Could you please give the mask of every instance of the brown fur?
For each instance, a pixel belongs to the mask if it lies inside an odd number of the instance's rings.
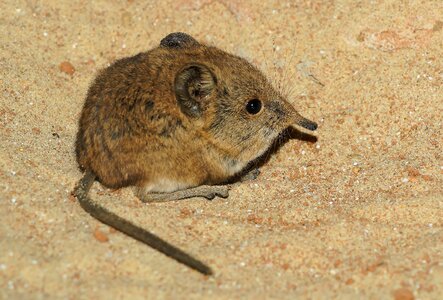
[[[189,187],[205,184],[217,184],[225,181],[262,153],[271,145],[273,139],[286,127],[296,124],[300,119],[288,102],[273,88],[263,74],[245,60],[213,47],[198,44],[190,47],[174,49],[159,46],[147,52],[119,60],[99,74],[89,90],[80,120],[76,146],[77,160],[82,169],[91,169],[103,185],[116,188],[132,185],[143,186],[161,178],[183,182]],[[174,82],[178,72],[191,63],[205,65],[215,75],[216,81],[210,95],[205,100],[205,108],[200,118],[190,118],[180,111],[174,91]],[[255,97],[263,102],[263,111],[257,115],[249,115],[245,110],[245,103]]]
[[[300,116],[278,91],[274,89],[262,73],[245,60],[216,48],[200,44],[187,34],[175,33],[164,38],[159,47],[132,57],[121,59],[99,73],[89,90],[80,119],[76,145],[77,160],[81,169],[92,173],[103,185],[113,188],[135,186],[148,192],[165,193],[206,185],[222,184],[244,169],[248,164],[267,150],[274,140],[283,130],[292,125],[299,125],[315,131],[316,124]],[[258,114],[248,114],[245,106],[252,99],[259,99],[263,106]]]

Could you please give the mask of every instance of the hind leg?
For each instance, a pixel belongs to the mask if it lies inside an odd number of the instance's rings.
[[[146,193],[140,188],[135,192],[137,197],[143,202],[165,202],[179,200],[196,197],[203,197],[207,199],[211,200],[217,196],[219,197],[226,198],[228,197],[230,187],[227,185],[216,185],[212,186],[208,185],[204,185],[193,188],[191,188],[184,190],[180,190],[175,192],[165,193]]]

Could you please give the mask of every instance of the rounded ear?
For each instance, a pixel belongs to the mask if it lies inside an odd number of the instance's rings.
[[[176,33],[171,33],[169,34],[161,40],[160,45],[161,47],[168,48],[173,48],[177,49],[193,47],[199,45],[199,43],[191,36],[185,33],[181,32],[174,32]]]
[[[216,84],[216,77],[206,66],[198,64],[194,64],[186,67],[177,74],[174,85],[176,97],[177,101],[182,112],[188,116],[194,118],[201,117],[203,112],[209,106],[208,97],[214,89]]]

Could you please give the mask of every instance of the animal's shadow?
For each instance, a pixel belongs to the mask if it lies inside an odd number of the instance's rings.
[[[259,168],[260,168],[269,161],[272,155],[280,150],[280,148],[290,140],[295,139],[307,142],[313,144],[319,140],[316,136],[300,131],[293,127],[289,127],[289,128],[283,131],[274,141],[268,150],[259,157],[248,164],[248,166],[241,172],[229,180],[229,183],[237,182],[242,180],[246,175],[250,173],[254,175],[253,178],[257,177],[259,174]]]

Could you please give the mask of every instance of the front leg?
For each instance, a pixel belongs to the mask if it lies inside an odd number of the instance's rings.
[[[136,196],[144,203],[151,202],[165,202],[179,200],[196,197],[203,197],[207,199],[211,200],[217,196],[224,198],[228,198],[230,186],[228,185],[216,185],[212,186],[208,185],[203,185],[193,188],[189,188],[189,189],[166,193],[148,193],[144,192],[143,188],[140,188],[135,191]]]
[[[240,182],[251,181],[249,180],[254,180],[259,176],[260,172],[261,171],[257,168],[253,168],[247,173],[240,177]]]

